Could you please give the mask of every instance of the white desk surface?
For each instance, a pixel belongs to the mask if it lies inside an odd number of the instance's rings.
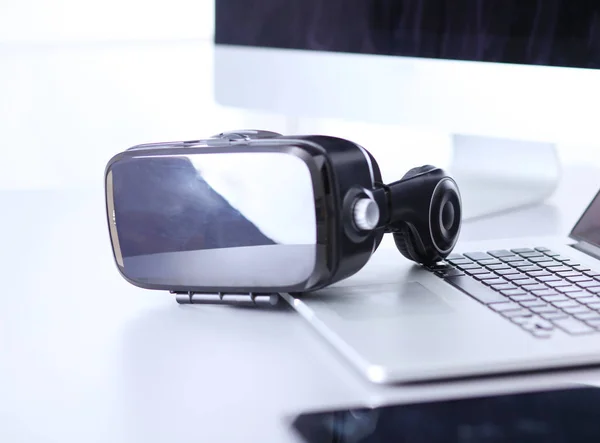
[[[142,107],[115,104],[118,117],[70,108],[77,104],[77,91],[61,105],[56,87],[67,81],[53,71],[41,85],[32,81],[30,68],[51,66],[52,62],[3,52],[12,69],[0,71],[2,93],[17,103],[15,90],[24,92],[29,81],[39,85],[28,93],[39,94],[46,88],[52,102],[34,100],[22,109],[19,119],[5,107],[1,127],[5,135],[2,174],[13,173],[14,183],[5,178],[0,187],[0,231],[3,235],[0,257],[2,281],[0,301],[0,442],[114,442],[296,442],[286,420],[299,411],[321,407],[464,395],[557,382],[600,381],[600,373],[469,381],[392,388],[375,386],[363,380],[290,309],[259,310],[204,306],[179,306],[169,294],[142,290],[129,285],[119,276],[112,261],[105,222],[101,173],[108,155],[137,142],[168,139],[181,128],[182,139],[191,135],[191,120],[181,127],[146,128],[159,121],[157,116],[133,123],[120,119]],[[556,196],[544,205],[464,226],[462,241],[493,237],[565,234],[600,186],[600,173],[591,167],[570,167]],[[57,156],[66,161],[75,153],[90,148],[90,157],[64,164],[60,173],[68,177],[72,187],[52,178]],[[28,134],[37,150],[10,151],[9,145],[29,145]],[[42,110],[36,110],[34,104],[45,104]],[[82,87],[79,93],[95,94]],[[61,152],[61,139],[67,147]]]

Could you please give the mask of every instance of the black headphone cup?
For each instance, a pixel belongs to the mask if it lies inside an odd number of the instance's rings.
[[[430,223],[432,238],[435,247],[442,256],[447,256],[451,251],[457,241],[461,226],[462,216],[462,211],[460,195],[456,183],[451,178],[447,177],[438,183],[432,196],[430,216]]]
[[[429,165],[422,165],[424,166],[415,167],[407,171],[401,179],[401,180],[405,180],[417,175],[420,174],[432,171],[432,170],[437,169],[435,166]]]
[[[462,211],[460,194],[456,182],[441,169],[430,165],[424,165],[409,170],[400,181],[388,185],[392,223],[391,228],[397,248],[406,258],[421,264],[431,264],[446,258],[452,251],[457,241],[461,226]]]
[[[393,236],[395,244],[400,253],[406,258],[412,261],[421,262],[425,259],[417,251],[416,239],[413,236],[408,225],[404,224],[400,229],[395,232]]]

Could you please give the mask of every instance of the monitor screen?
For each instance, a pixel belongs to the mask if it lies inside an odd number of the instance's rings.
[[[305,443],[377,443],[386,442],[409,443],[415,442],[442,443],[567,443],[600,441],[600,391],[596,388],[575,388],[540,392],[503,395],[415,404],[393,405],[367,409],[354,408],[306,413],[294,418],[293,427]]]
[[[600,68],[600,2],[584,0],[311,0],[257,0],[249,7],[247,0],[216,0],[216,21],[215,42],[219,44],[401,56],[518,64],[546,65],[563,67]]]
[[[600,191],[594,198],[582,215],[574,227],[571,233],[571,237],[600,247]]]

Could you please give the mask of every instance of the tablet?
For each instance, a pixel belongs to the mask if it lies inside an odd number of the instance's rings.
[[[351,408],[340,410],[318,411],[302,413],[293,419],[293,428],[306,443],[456,443],[557,443],[600,442],[600,389],[591,387],[574,388],[431,402],[390,405],[373,408]]]

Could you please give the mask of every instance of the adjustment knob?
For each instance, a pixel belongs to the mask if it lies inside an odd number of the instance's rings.
[[[355,224],[359,229],[367,231],[373,230],[379,222],[380,216],[379,208],[376,202],[370,198],[363,197],[358,199],[354,205],[353,210],[353,220]]]

